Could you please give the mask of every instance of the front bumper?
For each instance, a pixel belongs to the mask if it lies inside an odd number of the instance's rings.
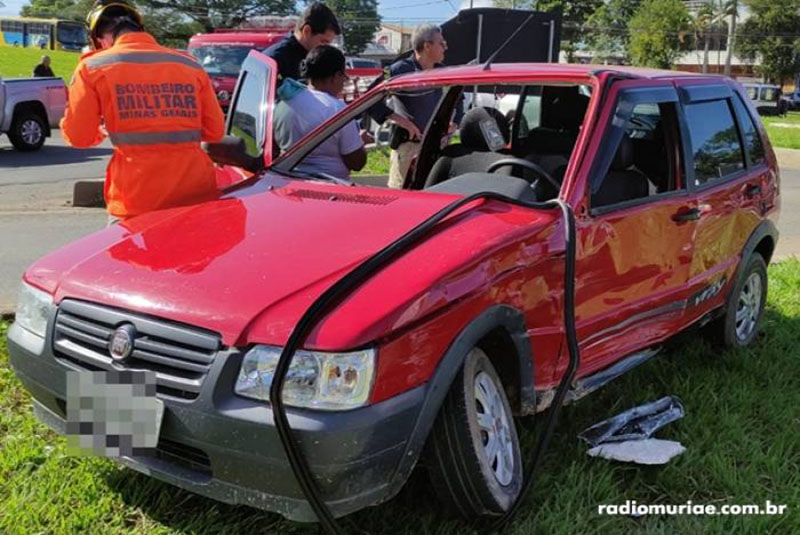
[[[225,503],[243,504],[278,513],[294,521],[315,521],[316,517],[306,501],[289,465],[273,423],[272,411],[266,404],[233,395],[233,390],[243,353],[235,351],[219,351],[196,399],[187,400],[159,394],[165,405],[157,456],[148,457],[120,458],[120,462],[136,470],[177,486]],[[401,489],[408,471],[399,467],[408,463],[407,444],[417,422],[426,392],[423,385],[379,404],[355,410],[335,413],[289,408],[287,416],[324,497],[336,517],[391,499]],[[49,320],[47,341],[15,325],[9,329],[8,346],[11,364],[20,379],[33,396],[35,413],[44,422],[62,434],[65,428],[66,373],[79,368],[55,354],[52,342],[55,310]]]

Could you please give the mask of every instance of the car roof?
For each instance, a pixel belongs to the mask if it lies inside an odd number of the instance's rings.
[[[725,76],[635,67],[583,64],[541,63],[508,63],[504,64],[492,64],[489,70],[484,70],[483,65],[473,65],[449,67],[411,73],[398,78],[394,85],[391,80],[387,84],[389,88],[396,84],[406,86],[417,82],[421,83],[439,81],[449,81],[456,82],[460,79],[468,79],[472,80],[484,78],[489,82],[493,78],[510,78],[523,77],[529,75],[542,75],[546,76],[589,79],[599,72],[616,72],[629,77],[645,79],[682,79],[687,77],[715,81],[728,80]]]

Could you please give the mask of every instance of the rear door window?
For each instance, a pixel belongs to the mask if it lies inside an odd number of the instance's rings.
[[[749,154],[751,165],[762,163],[766,161],[763,144],[751,114],[747,110],[740,96],[736,94],[733,99],[733,104],[741,126],[745,147]]]
[[[695,173],[695,184],[701,186],[709,182],[729,177],[744,169],[745,161],[738,130],[734,120],[728,99],[690,103],[685,107]]]

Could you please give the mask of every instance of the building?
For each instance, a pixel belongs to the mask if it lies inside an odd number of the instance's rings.
[[[377,60],[384,64],[389,62],[401,53],[411,49],[411,36],[415,28],[411,26],[388,24],[382,24],[380,28],[375,35],[374,41],[368,44],[365,50],[361,55],[362,57]]]

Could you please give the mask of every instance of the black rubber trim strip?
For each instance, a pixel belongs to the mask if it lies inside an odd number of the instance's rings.
[[[576,371],[579,357],[574,318],[575,229],[574,216],[569,206],[559,199],[540,203],[528,203],[491,192],[482,192],[461,199],[450,204],[410,230],[394,242],[380,250],[335,283],[318,298],[301,317],[291,334],[278,360],[270,389],[270,397],[275,425],[291,467],[306,499],[325,530],[331,534],[341,534],[343,531],[321,496],[307,462],[292,435],[282,398],[282,390],[294,353],[300,348],[316,325],[343,299],[368,280],[374,274],[428,236],[437,224],[460,208],[480,200],[493,200],[536,209],[561,209],[564,217],[566,238],[566,254],[564,314],[570,357],[570,365],[558,388],[543,437],[537,446],[534,459],[520,495],[508,511],[496,524],[497,530],[509,521],[530,489],[533,471],[538,464],[538,458],[549,442],[558,409],[566,393],[567,388]]]

